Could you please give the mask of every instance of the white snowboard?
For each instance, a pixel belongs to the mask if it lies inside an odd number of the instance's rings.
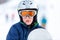
[[[28,39],[26,40],[52,40],[52,39],[48,31],[44,29],[40,28],[36,29],[30,32],[29,36],[28,34]]]

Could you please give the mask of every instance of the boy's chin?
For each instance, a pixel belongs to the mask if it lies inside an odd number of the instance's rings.
[[[31,25],[31,23],[26,23],[26,25]]]

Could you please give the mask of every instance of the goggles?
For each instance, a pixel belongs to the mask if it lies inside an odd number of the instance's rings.
[[[36,11],[34,10],[23,10],[19,12],[19,15],[23,16],[21,17],[28,16],[34,17],[36,15]]]

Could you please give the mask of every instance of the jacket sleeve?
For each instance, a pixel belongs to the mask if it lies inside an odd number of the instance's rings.
[[[12,26],[10,29],[6,38],[6,40],[19,40],[19,37],[17,29],[16,30],[15,26]]]

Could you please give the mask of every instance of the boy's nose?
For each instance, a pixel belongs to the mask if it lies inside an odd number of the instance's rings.
[[[29,16],[26,16],[26,18],[29,18]]]

